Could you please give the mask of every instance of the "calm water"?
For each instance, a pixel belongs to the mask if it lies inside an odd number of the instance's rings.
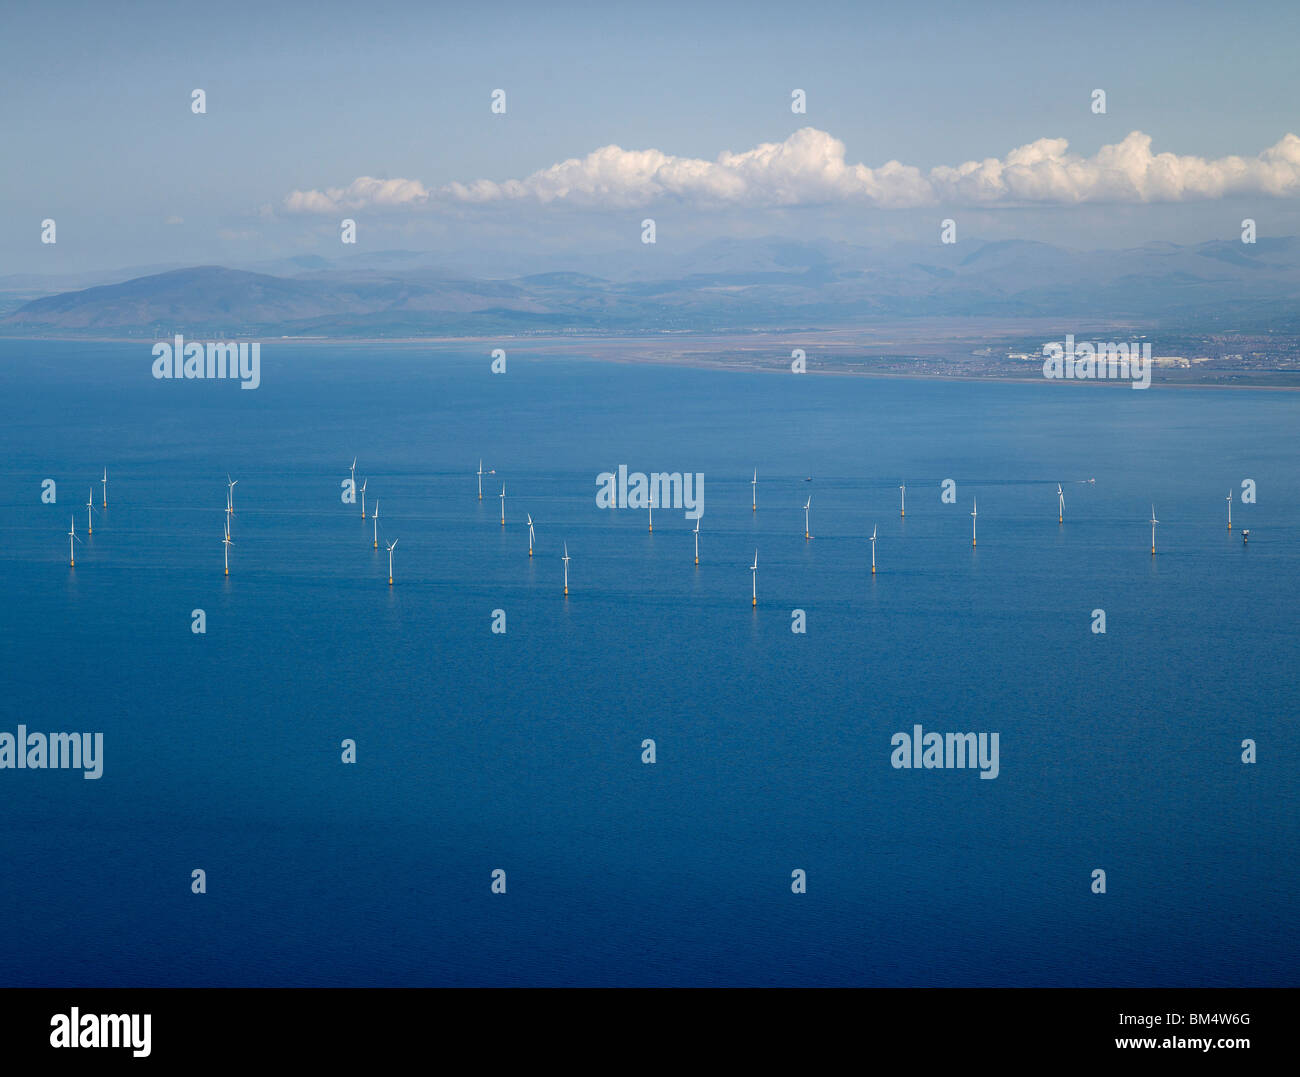
[[[1297,804],[1296,670],[1300,570],[1295,394],[822,378],[511,360],[507,375],[490,376],[486,353],[266,343],[260,387],[151,380],[149,346],[0,343],[0,580],[6,677],[0,727],[104,732],[105,773],[1,770],[0,981],[6,984],[641,984],[1180,985],[1296,983]],[[706,474],[699,568],[683,513],[597,510],[595,475],[618,467]],[[1001,774],[890,768],[890,736],[918,724],[935,731],[998,731]],[[385,553],[339,489],[354,456],[380,506],[380,539],[399,539],[391,591]],[[226,472],[236,477],[231,577],[221,576]],[[108,466],[110,505],[85,537],[86,492]],[[1250,477],[1259,503],[1233,505],[1234,531],[1225,530],[1224,496]],[[72,511],[85,542],[69,570],[66,532]],[[749,562],[758,547],[760,607],[751,610]],[[569,600],[561,595],[561,542],[572,554]],[[480,504],[473,475],[480,456],[493,469]],[[1161,523],[1153,560],[1146,521],[1153,500]],[[979,546],[970,549],[971,498],[979,497]],[[528,560],[525,511],[537,522],[536,557]],[[1055,482],[1065,482],[1066,524],[1057,526]],[[804,542],[802,504],[811,492],[813,542]],[[871,526],[879,525],[877,577],[869,576]],[[58,481],[58,505],[39,502],[45,477]],[[357,741],[358,764],[342,765],[340,740]],[[489,892],[494,868],[507,870],[508,894]],[[807,611],[807,635],[791,633],[791,609]],[[1245,737],[1258,741],[1259,763],[1241,764]],[[1089,891],[1093,868],[1107,870],[1107,894]],[[190,632],[193,608],[207,611],[207,635]],[[208,893],[190,893],[192,869],[206,870]],[[640,763],[645,737],[657,740],[658,763]],[[1090,632],[1092,609],[1106,610],[1107,634]],[[808,893],[791,894],[793,869],[807,871]],[[491,634],[492,610],[506,610],[507,634]],[[750,471],[757,466],[759,513],[750,512]],[[957,505],[939,501],[946,478],[957,482]]]

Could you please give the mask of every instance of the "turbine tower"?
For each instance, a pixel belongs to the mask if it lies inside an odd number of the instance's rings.
[[[870,538],[872,553],[872,565],[871,569],[873,576],[876,572],[876,560],[875,556],[877,535],[877,529],[875,525],[873,525],[873,532]]]
[[[1159,522],[1155,516],[1154,505],[1152,505],[1152,513],[1150,522],[1152,527],[1151,548],[1152,555],[1154,556],[1156,552],[1155,538],[1156,530],[1156,526]]]
[[[805,539],[810,540],[810,529],[809,514],[811,499],[811,495],[810,495],[805,505]]]
[[[563,561],[564,563],[564,595],[568,596],[568,564],[570,560],[570,557],[567,552],[567,542],[565,542],[564,547]]]
[[[899,488],[900,490],[900,517],[905,517],[905,492],[906,488],[905,484],[900,484]]]
[[[756,608],[756,577],[758,558],[757,548],[755,552],[754,560],[751,566],[752,578],[752,606]]]
[[[528,529],[529,557],[533,558],[534,532],[534,528],[530,513],[525,515],[527,515]]]
[[[389,575],[388,580],[389,586],[393,586],[393,552],[398,541],[396,538],[391,544],[386,544],[389,557]]]
[[[972,518],[972,547],[976,547],[976,529],[977,507],[977,499],[973,499],[973,509],[971,514]]]

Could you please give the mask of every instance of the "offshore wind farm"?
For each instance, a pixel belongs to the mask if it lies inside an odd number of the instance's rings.
[[[123,345],[6,344],[74,371],[8,434],[2,578],[16,667],[11,714],[76,705],[86,684],[121,683],[99,720],[107,732],[97,827],[167,814],[109,883],[111,907],[146,911],[148,932],[104,906],[94,925],[125,940],[99,967],[104,982],[181,979],[167,957],[192,942],[191,913],[157,886],[163,862],[206,862],[211,876],[236,874],[260,909],[252,935],[277,942],[259,958],[219,920],[201,927],[203,976],[214,982],[295,982],[326,958],[341,982],[764,982],[779,965],[798,983],[984,983],[1254,978],[1282,982],[1296,951],[1286,927],[1294,865],[1269,853],[1295,836],[1284,760],[1297,751],[1285,659],[1295,644],[1297,490],[1285,460],[1293,413],[1284,394],[1068,393],[1027,385],[974,386],[989,421],[975,431],[953,422],[972,386],[696,371],[519,361],[497,378],[474,353],[287,343],[258,393],[218,397],[222,386],[184,387],[169,397],[123,373]],[[918,724],[1002,731],[1000,775],[892,769],[889,736]],[[638,510],[597,507],[597,475],[623,463],[705,475],[700,518],[656,500],[653,531]],[[112,461],[116,495],[84,536],[72,521],[61,563],[61,509],[32,496],[47,473],[74,490]],[[13,785],[15,819],[68,820],[65,842],[98,875],[107,853],[73,826],[74,805],[46,783]],[[11,977],[69,978],[87,939],[72,918],[57,935],[30,918],[43,968],[9,956]],[[58,914],[69,902],[53,852],[18,852],[26,891]],[[521,907],[507,927],[478,896],[477,876],[504,864]],[[1236,513],[1256,542],[1226,539],[1220,498],[1248,478],[1259,492]],[[692,941],[668,970],[637,946],[646,924]],[[572,872],[600,879],[599,894],[556,922],[555,903]],[[85,659],[69,678],[44,678],[53,633]],[[218,816],[260,819],[255,831],[213,827],[195,786],[214,789]],[[807,869],[816,902],[790,919],[790,869]],[[732,882],[667,902],[682,877],[721,872]],[[1214,915],[1187,908],[1179,887],[1211,878]],[[318,925],[283,931],[308,891],[322,908]],[[1249,772],[1239,759],[1244,737],[1268,744],[1274,759]],[[1107,903],[1089,905],[1088,871],[1109,868]],[[119,401],[111,421],[76,423],[108,392]],[[811,967],[794,957],[829,939],[843,952]],[[25,366],[0,365],[0,387],[22,396]],[[500,481],[500,511],[478,499],[480,472]],[[1065,484],[1075,490],[1069,529],[1042,511],[1054,496],[1062,523]],[[371,924],[343,926],[382,895],[387,910]],[[1223,939],[1223,917],[1248,916],[1253,932]],[[392,404],[394,384],[421,386],[420,403]],[[1162,507],[1159,556],[1149,553],[1153,502]],[[402,953],[366,958],[379,938],[401,939]],[[781,415],[821,414],[815,438]],[[358,519],[370,477],[385,503]],[[1124,954],[1099,957],[1096,940],[1123,936]],[[223,518],[223,567],[210,556],[217,514]],[[1205,677],[1233,672],[1207,708]],[[637,758],[644,737],[659,745],[654,767]],[[342,740],[356,742],[356,768],[339,763]],[[489,629],[494,609],[509,616],[503,639]],[[536,961],[519,955],[550,924]],[[211,700],[191,688],[210,679],[224,686]],[[528,510],[505,514],[506,487]]]

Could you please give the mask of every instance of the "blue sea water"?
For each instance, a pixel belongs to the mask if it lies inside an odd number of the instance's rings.
[[[512,358],[501,376],[476,349],[266,342],[260,387],[151,379],[149,344],[0,343],[0,584],[5,663],[0,730],[103,731],[104,774],[0,769],[0,983],[11,985],[1271,985],[1297,983],[1297,692],[1300,490],[1296,474],[1299,397],[1291,393],[799,376]],[[700,566],[684,514],[596,508],[596,475],[618,468],[705,474]],[[1001,773],[891,768],[891,735],[924,730],[998,732]],[[393,588],[369,521],[339,496],[353,456],[380,508],[380,541],[397,539]],[[237,478],[230,577],[221,575],[226,473]],[[85,536],[85,496],[107,466],[110,503]],[[66,531],[72,514],[84,543],[69,569]],[[759,607],[750,608],[750,563],[757,547]],[[562,595],[562,542],[571,554],[569,598]],[[528,559],[525,512],[536,520],[536,555]],[[41,504],[42,479],[57,481],[57,505]],[[1160,523],[1153,559],[1147,521],[1153,501]],[[979,545],[970,546],[972,499],[979,498]],[[810,493],[813,541],[803,540],[803,502]],[[1239,502],[1243,479],[1257,483],[1257,504]],[[343,739],[356,739],[357,764],[341,763]],[[1258,742],[1258,763],[1242,764],[1244,738]],[[656,740],[657,763],[641,763],[642,739]],[[957,504],[940,502],[942,480],[956,481]],[[1064,485],[1066,523],[1057,525],[1056,482]],[[193,869],[206,871],[207,894],[191,893]],[[792,609],[806,611],[807,634],[792,633]],[[793,870],[807,872],[807,894],[791,893]],[[1091,892],[1093,869],[1107,871],[1106,894]],[[497,471],[475,492],[478,459]],[[508,873],[504,896],[489,889],[496,868]],[[1091,632],[1093,609],[1105,609],[1107,633]],[[872,526],[880,571],[869,574]]]

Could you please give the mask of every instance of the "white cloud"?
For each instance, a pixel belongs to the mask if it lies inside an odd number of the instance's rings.
[[[1062,205],[1096,202],[1150,203],[1219,198],[1237,194],[1292,196],[1300,194],[1300,137],[1290,133],[1255,157],[1230,156],[1214,160],[1151,150],[1151,137],[1135,130],[1119,143],[1103,146],[1091,158],[1070,152],[1065,139],[1041,139],[1013,150],[1005,156],[924,170],[892,160],[875,168],[846,162],[844,142],[810,126],[777,143],[765,143],[741,153],[723,152],[715,161],[673,156],[654,149],[629,151],[613,145],[558,163],[518,180],[456,182],[431,190],[417,180],[360,178],[345,187],[292,192],[283,203],[290,212],[329,213],[367,209],[512,202],[563,203],[599,208],[634,208],[664,199],[677,199],[702,207],[788,207],[842,203],[876,207]]]

